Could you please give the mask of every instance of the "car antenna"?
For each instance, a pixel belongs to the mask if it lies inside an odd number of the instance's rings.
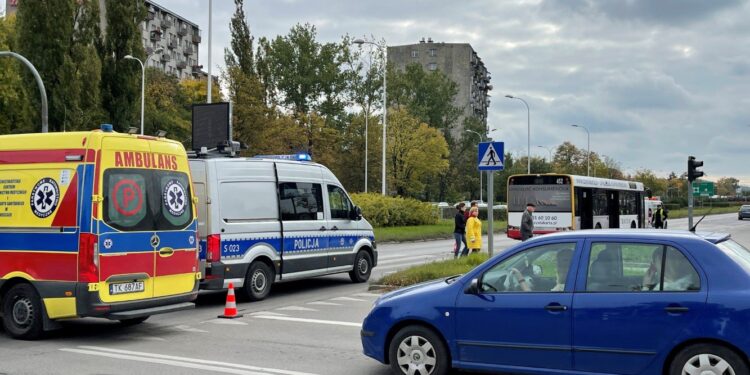
[[[689,230],[694,233],[697,227],[705,217],[711,213],[712,209],[711,207],[708,212],[702,216],[700,220],[691,228]]]

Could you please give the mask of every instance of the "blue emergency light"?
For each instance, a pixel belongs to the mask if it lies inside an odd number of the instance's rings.
[[[312,157],[306,153],[296,153],[298,154],[280,155],[258,155],[254,158],[277,159],[285,160],[302,161],[312,161]]]

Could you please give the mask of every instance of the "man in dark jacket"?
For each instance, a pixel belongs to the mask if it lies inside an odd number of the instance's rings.
[[[653,215],[653,227],[659,229],[664,229],[665,227],[664,223],[665,224],[667,217],[666,213],[661,205],[659,205]]]
[[[521,224],[521,235],[522,241],[525,241],[532,237],[533,237],[534,226],[533,213],[535,210],[535,205],[532,203],[528,203],[526,209],[522,215]]]
[[[454,237],[455,241],[454,250],[454,258],[457,258],[460,252],[461,248],[461,244],[463,244],[465,253],[468,253],[468,245],[467,245],[465,232],[466,220],[464,215],[465,209],[465,203],[461,202],[456,205],[457,212],[454,219],[455,222],[454,227]]]

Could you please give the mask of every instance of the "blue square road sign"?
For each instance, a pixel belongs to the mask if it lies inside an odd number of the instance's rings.
[[[478,169],[481,171],[500,171],[504,169],[504,142],[480,142],[478,149]]]

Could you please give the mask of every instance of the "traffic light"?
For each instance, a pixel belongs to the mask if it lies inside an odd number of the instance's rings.
[[[692,182],[696,180],[704,175],[703,171],[696,169],[703,166],[703,161],[695,160],[695,156],[688,156],[688,181]]]

